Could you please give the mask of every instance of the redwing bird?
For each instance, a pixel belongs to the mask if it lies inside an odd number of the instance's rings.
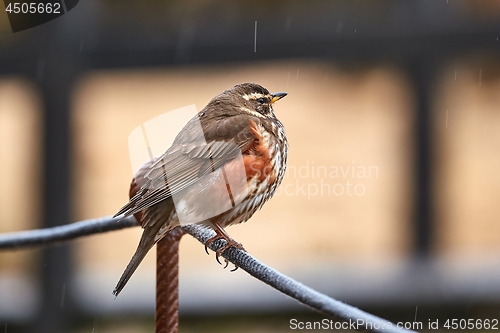
[[[149,250],[172,229],[182,224],[197,223],[213,228],[217,235],[207,241],[207,246],[217,239],[226,239],[226,245],[217,251],[217,258],[228,246],[243,249],[241,244],[235,241],[224,231],[225,227],[246,221],[272,197],[283,178],[286,167],[288,145],[284,127],[274,114],[273,103],[286,96],[286,93],[271,93],[263,87],[254,83],[243,83],[225,91],[212,99],[207,106],[191,119],[177,135],[171,147],[162,155],[144,164],[135,175],[130,188],[130,201],[114,216],[126,216],[135,215],[144,229],[138,248],[125,270],[113,292],[115,296],[119,294]]]

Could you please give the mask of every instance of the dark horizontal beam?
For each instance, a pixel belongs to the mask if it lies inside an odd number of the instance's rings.
[[[98,6],[92,0],[81,3],[71,12],[55,21],[27,31],[0,39],[0,75],[15,74],[27,74],[36,75],[38,64],[57,29],[52,29],[54,24],[65,29],[64,48],[60,53],[61,57],[79,58],[82,63],[82,70],[93,69],[146,67],[182,64],[216,63],[291,58],[323,58],[341,61],[403,61],[417,57],[445,57],[466,53],[481,51],[500,53],[500,23],[465,16],[459,1],[422,1],[416,4],[412,1],[374,1],[376,5],[355,1],[320,1],[305,5],[299,2],[274,2],[273,16],[257,8],[261,6],[246,7],[244,2],[232,5],[232,16],[223,10],[217,11],[217,1],[212,12],[176,12],[175,8],[165,9],[161,13],[145,18],[134,14],[132,9]],[[254,52],[254,31],[255,20],[258,24],[257,35],[257,52]]]
[[[500,56],[500,43],[490,42],[496,38],[496,34],[491,34],[460,36],[440,36],[405,38],[344,40],[333,40],[298,42],[286,41],[258,44],[258,52],[254,53],[250,45],[227,44],[223,45],[195,45],[186,52],[188,60],[180,62],[177,58],[178,50],[172,46],[156,47],[140,49],[128,49],[125,53],[120,49],[91,52],[86,60],[88,68],[97,69],[138,67],[153,67],[180,64],[222,63],[248,61],[297,58],[309,58],[324,59],[340,61],[387,61],[404,62],[408,59],[413,59],[422,57],[437,58],[443,58],[475,52],[489,52]]]

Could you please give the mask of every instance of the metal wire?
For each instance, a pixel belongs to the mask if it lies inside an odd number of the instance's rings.
[[[106,217],[86,220],[60,226],[48,228],[0,234],[0,249],[10,249],[14,250],[28,247],[50,245],[89,235],[138,226],[137,220],[132,216],[125,218],[116,217],[118,218]]]
[[[287,295],[315,309],[324,314],[349,322],[349,328],[371,332],[403,333],[413,332],[398,327],[389,321],[373,315],[332,298],[300,283],[263,264],[244,251],[232,247],[223,252],[222,256],[254,277]],[[122,220],[109,217],[104,218],[82,221],[67,226],[11,233],[0,235],[0,249],[17,249],[37,245],[45,245],[65,241],[79,237],[138,225],[134,217],[130,217]],[[166,288],[165,298],[158,301],[161,307],[166,306],[165,315],[166,328],[173,323],[173,327],[178,327],[178,319],[168,321],[170,311],[169,303],[173,308],[177,317],[178,302],[168,303],[173,291],[177,295],[177,281],[173,282],[178,276],[178,265],[170,271],[167,269],[160,274],[159,282],[166,280],[171,280],[172,285]],[[168,268],[168,262],[178,263],[178,241],[172,245],[168,243],[161,244],[158,249],[160,259],[166,260],[166,264],[161,263],[160,267]],[[188,225],[181,228],[187,233],[194,237],[204,244],[207,240],[215,235],[214,230],[198,225]],[[217,240],[208,246],[215,251],[225,245],[225,240]],[[163,320],[163,310],[159,310],[158,320]],[[159,332],[178,332],[174,331],[156,331]]]
[[[306,305],[315,309],[324,314],[346,321],[349,329],[368,332],[393,333],[414,332],[397,327],[397,325],[385,319],[376,316],[357,308],[336,300],[309,287],[289,277],[262,263],[246,252],[235,248],[229,248],[222,253],[222,256],[254,277],[274,288]],[[202,243],[207,243],[205,242],[216,234],[213,230],[197,225],[187,225],[183,227],[184,231],[197,239]],[[218,240],[210,244],[209,248],[215,251],[225,245],[225,240]]]

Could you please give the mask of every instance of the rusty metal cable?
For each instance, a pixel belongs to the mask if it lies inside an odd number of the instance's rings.
[[[181,238],[185,233],[179,226],[173,230],[161,240],[157,243],[157,260],[156,293],[156,333],[178,333],[179,319],[178,313],[179,305],[178,279],[179,275],[179,246]]]

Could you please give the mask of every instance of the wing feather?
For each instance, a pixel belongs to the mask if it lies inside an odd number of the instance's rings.
[[[147,181],[130,201],[115,216],[123,214],[127,216],[135,214],[175,195],[194,184],[202,177],[222,167],[242,153],[248,150],[257,139],[250,126],[250,119],[257,123],[259,120],[247,115],[239,115],[208,122],[216,124],[204,126],[202,122],[203,133],[196,133],[196,124],[200,129],[198,116],[190,121],[178,135],[169,149],[153,163],[147,166],[149,170],[145,173]]]

